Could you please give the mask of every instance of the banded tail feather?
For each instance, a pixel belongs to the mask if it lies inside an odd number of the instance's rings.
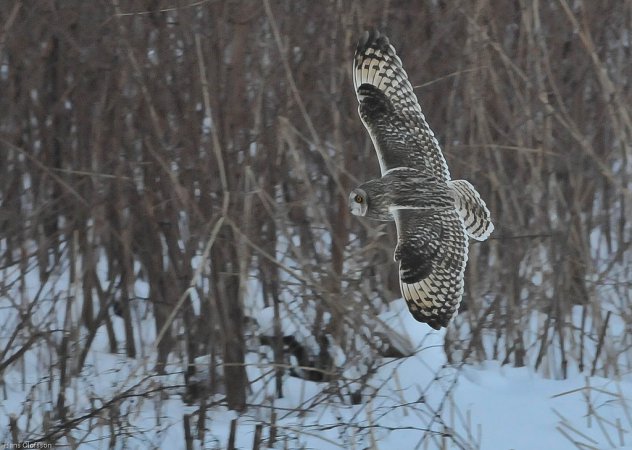
[[[486,240],[494,230],[494,226],[492,222],[490,213],[486,205],[474,187],[467,180],[452,180],[448,182],[454,194],[456,208],[459,215],[462,219],[468,237],[480,241]]]

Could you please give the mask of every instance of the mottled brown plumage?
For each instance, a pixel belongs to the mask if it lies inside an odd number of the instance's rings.
[[[400,265],[400,288],[412,315],[418,320],[438,329],[447,325],[458,309],[463,293],[464,275],[468,251],[468,237],[484,241],[493,230],[489,211],[472,185],[465,180],[451,180],[449,169],[434,134],[427,123],[401,62],[387,37],[375,31],[365,33],[358,44],[353,65],[353,78],[359,105],[359,114],[372,139],[378,156],[382,177],[362,184],[349,195],[350,210],[354,214],[376,220],[394,220],[397,227],[398,241],[394,256]]]

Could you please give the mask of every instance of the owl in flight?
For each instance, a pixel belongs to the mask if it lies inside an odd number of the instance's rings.
[[[388,38],[376,31],[366,32],[358,44],[353,61],[353,81],[359,103],[359,114],[373,142],[378,158],[382,176],[367,182],[354,189],[349,196],[349,207],[352,214],[376,220],[395,221],[397,230],[397,245],[393,256],[398,263],[401,292],[414,318],[436,329],[446,326],[457,311],[463,294],[465,268],[468,256],[468,237],[481,241],[486,240],[494,229],[488,209],[478,193],[468,181],[451,179],[449,169],[433,132],[428,125],[400,59]]]

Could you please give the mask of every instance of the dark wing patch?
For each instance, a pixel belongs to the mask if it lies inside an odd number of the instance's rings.
[[[400,288],[411,313],[416,320],[426,323],[436,329],[446,326],[457,311],[462,298],[464,283],[464,274],[468,252],[468,241],[461,219],[455,209],[446,208],[429,213],[425,211],[409,209],[398,210],[395,215],[398,234],[398,245],[395,256],[400,262]]]
[[[407,218],[400,220],[401,232],[398,227],[398,242],[395,251],[394,259],[400,263],[400,281],[407,283],[414,283],[422,280],[430,275],[439,255],[439,244],[441,233],[441,221],[432,217],[432,213],[428,214],[402,208],[397,214],[401,218],[411,214],[416,214],[422,218],[415,223]],[[423,233],[420,233],[419,226],[422,222],[424,224]]]
[[[434,134],[427,123],[415,94],[400,60],[388,39],[377,32],[367,32],[358,44],[354,60],[354,83],[359,103],[360,116],[371,137],[377,152],[382,174],[392,168],[405,166],[423,170],[442,180],[450,180],[450,175],[447,165]]]

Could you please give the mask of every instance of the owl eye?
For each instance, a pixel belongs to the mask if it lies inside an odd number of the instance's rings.
[[[361,195],[357,194],[354,198],[354,200],[355,202],[360,204],[363,203],[364,199]]]

